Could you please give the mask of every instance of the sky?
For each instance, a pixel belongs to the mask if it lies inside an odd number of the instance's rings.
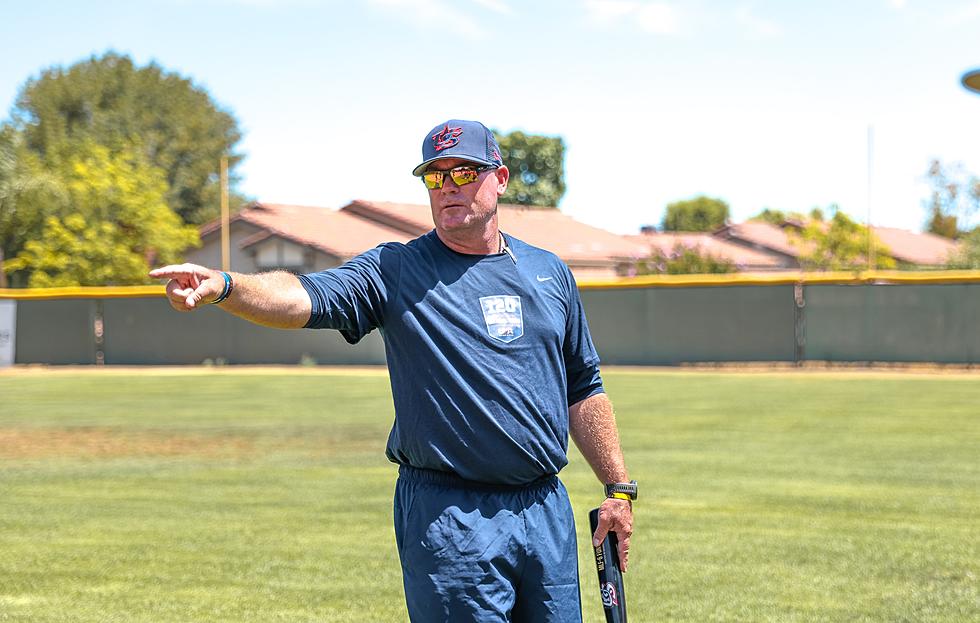
[[[505,0],[151,0],[62,2],[5,2],[0,21],[0,119],[6,119],[24,82],[51,66],[63,66],[112,50],[130,55],[141,66],[153,61],[190,79],[235,116],[244,132],[241,191],[261,201],[338,208],[355,199],[426,203],[424,187],[409,171],[421,161],[421,141],[430,128],[450,118],[476,119],[497,130],[561,136],[566,146],[566,193],[558,207],[575,218],[620,233],[635,233],[641,225],[660,223],[667,203],[704,194],[727,201],[737,222],[768,208],[803,212],[833,204],[862,222],[900,227],[921,231],[926,217],[926,170],[936,157],[980,176],[980,96],[962,88],[959,76],[980,65],[980,0],[824,0],[820,2],[745,0],[577,0],[529,2]]]

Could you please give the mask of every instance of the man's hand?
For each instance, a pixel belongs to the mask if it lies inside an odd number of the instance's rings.
[[[312,303],[309,295],[297,276],[285,271],[273,271],[256,274],[229,273],[234,280],[234,287],[230,296],[223,300],[220,306],[223,311],[257,324],[277,328],[303,328],[311,317]],[[226,283],[221,271],[193,264],[183,264],[162,267],[151,271],[149,275],[155,278],[170,279],[166,289],[168,300],[174,309],[185,312],[194,310],[201,306],[216,301],[224,291]]]
[[[185,312],[195,310],[199,305],[208,303],[216,299],[224,290],[225,282],[220,272],[202,266],[191,264],[180,264],[167,266],[150,271],[149,276],[154,278],[169,279],[166,289],[166,294],[171,305],[174,309]]]
[[[618,540],[618,554],[621,565],[621,572],[627,572],[630,542],[633,528],[632,523],[632,505],[630,501],[613,498],[607,498],[599,508],[599,518],[597,528],[593,538],[593,546],[598,547],[606,537],[608,532],[615,532]]]

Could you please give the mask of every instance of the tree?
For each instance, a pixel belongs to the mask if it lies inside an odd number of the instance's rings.
[[[785,212],[768,208],[764,208],[762,211],[754,216],[750,217],[749,221],[762,221],[776,226],[780,226],[784,225],[788,218]]]
[[[44,169],[35,155],[23,148],[21,137],[8,127],[0,128],[0,288],[25,285],[26,280],[17,274],[10,274],[13,270],[6,260],[16,257],[22,250],[27,241],[41,237],[44,219],[65,202],[65,189],[56,177]]]
[[[980,227],[977,227],[970,233],[961,238],[959,248],[950,258],[946,267],[950,269],[970,269],[975,270],[980,269]]]
[[[701,195],[688,200],[677,201],[668,205],[662,224],[662,230],[667,231],[713,231],[723,226],[729,220],[729,206],[725,201]]]
[[[13,134],[4,128],[0,133],[0,288],[8,288],[8,283],[4,263],[6,250],[9,254],[13,236],[10,234],[14,228],[14,220],[17,215],[14,209],[16,197],[24,183],[18,176],[17,160],[13,143]]]
[[[657,274],[720,274],[737,272],[737,266],[731,261],[702,252],[699,248],[690,247],[677,243],[669,254],[659,249],[654,250],[648,258],[638,261],[636,265],[636,275]]]
[[[140,150],[145,161],[165,172],[165,201],[185,222],[199,224],[218,216],[220,192],[218,181],[220,156],[229,155],[229,177],[232,184],[238,180],[233,171],[243,157],[232,150],[242,137],[235,118],[228,112],[219,108],[205,90],[175,73],[167,72],[154,63],[137,68],[129,57],[109,52],[66,68],[54,67],[23,85],[12,113],[15,128],[23,134],[26,146],[37,154],[48,166],[57,167],[59,162],[71,158],[77,142],[93,141],[120,153],[135,148]]]
[[[501,152],[501,156],[511,173],[507,191],[501,198],[501,202],[533,206],[556,207],[565,192],[563,161],[564,162],[564,144],[561,138],[526,134],[517,130],[507,134],[502,134],[495,132]]]
[[[44,217],[41,235],[27,242],[19,255],[8,263],[12,269],[29,271],[28,286],[35,287],[86,285],[120,285],[148,283],[147,273],[151,264],[176,262],[186,248],[199,244],[196,227],[183,224],[177,215],[165,203],[166,185],[164,172],[146,163],[141,153],[112,150],[91,141],[81,145],[77,154],[65,162],[61,176],[66,194],[66,203],[57,213]]]
[[[833,215],[830,221],[810,220],[799,234],[791,235],[790,240],[801,249],[799,260],[804,270],[860,270],[868,267],[868,228],[852,220],[834,205],[829,209]],[[875,239],[875,268],[895,268],[895,261],[889,254],[888,248]]]
[[[786,212],[769,208],[765,208],[759,213],[749,218],[750,221],[762,221],[778,227],[783,227],[788,224],[804,223],[809,220],[824,221],[825,217],[822,209],[818,207],[813,207],[807,216],[797,211]]]
[[[949,238],[958,238],[962,233],[959,228],[959,223],[977,210],[980,205],[980,179],[967,173],[961,163],[945,164],[938,160],[933,160],[930,164],[926,178],[931,187],[929,199],[924,203],[928,214],[926,225],[928,232]]]
[[[950,239],[955,239],[960,236],[958,224],[958,216],[944,213],[938,204],[933,203],[929,209],[929,218],[926,224],[926,230],[931,233]]]

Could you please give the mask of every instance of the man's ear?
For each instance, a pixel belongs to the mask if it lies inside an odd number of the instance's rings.
[[[505,166],[501,166],[494,170],[497,181],[497,193],[498,197],[503,195],[507,189],[509,178],[509,169]]]

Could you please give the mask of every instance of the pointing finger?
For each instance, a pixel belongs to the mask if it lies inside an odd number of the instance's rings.
[[[149,271],[149,276],[155,278],[180,279],[207,278],[211,273],[210,269],[194,264],[182,264],[178,265],[170,265]]]

